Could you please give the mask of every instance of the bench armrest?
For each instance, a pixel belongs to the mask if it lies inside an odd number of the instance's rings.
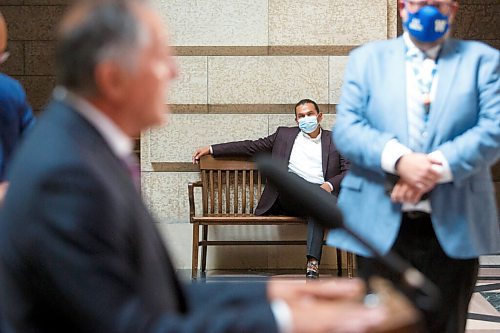
[[[189,204],[189,208],[190,222],[193,223],[192,219],[195,215],[195,211],[194,192],[194,187],[202,187],[202,181],[197,181],[195,182],[189,182],[188,185],[188,192]]]

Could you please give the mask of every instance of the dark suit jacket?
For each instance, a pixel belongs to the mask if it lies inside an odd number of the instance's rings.
[[[32,126],[34,122],[34,117],[31,108],[27,102],[25,92],[19,82],[8,76],[0,73],[0,181],[3,181],[5,177],[5,170],[7,163],[10,159],[15,146],[17,145],[24,131]]]
[[[210,328],[211,332],[274,332],[278,329],[266,298],[266,289],[262,284],[240,289],[236,286],[198,285],[181,286],[152,219],[122,162],[115,156],[99,133],[83,118],[66,104],[54,102],[49,107],[14,159],[11,176],[11,185],[0,218],[0,303],[4,316],[15,332],[81,332],[96,333],[131,332],[180,333],[205,332]]]
[[[267,137],[256,140],[247,140],[220,144],[212,145],[212,149],[214,157],[221,156],[252,156],[256,154],[265,152],[269,153],[277,160],[288,164],[294,143],[297,136],[300,131],[299,127],[279,127],[275,133]],[[326,130],[322,130],[321,140],[322,150],[322,163],[324,179],[332,184],[334,188],[333,193],[338,196],[341,181],[349,167],[349,162],[340,155],[332,141],[332,135],[330,131]],[[262,215],[269,211],[278,198],[278,191],[272,184],[268,183],[265,187],[259,202],[255,210],[255,215]]]

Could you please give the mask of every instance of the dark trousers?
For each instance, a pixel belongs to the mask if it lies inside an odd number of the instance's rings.
[[[421,309],[424,315],[424,323],[429,333],[457,333],[465,331],[468,307],[477,278],[479,262],[477,258],[463,260],[450,258],[443,251],[435,235],[429,215],[425,214],[418,217],[412,217],[405,213],[397,239],[392,250],[398,254],[419,270],[438,286],[441,292],[442,304],[436,311],[426,311]],[[408,295],[411,300],[409,292],[400,286],[400,277],[396,274],[387,270],[383,265],[372,259],[358,256],[357,260],[359,275],[365,279],[373,275],[381,276],[394,282],[395,286]]]
[[[307,249],[306,258],[314,258],[321,262],[323,240],[325,231],[324,227],[316,223],[314,219],[303,214],[300,210],[300,203],[290,200],[285,196],[280,195],[275,203],[268,213],[272,215],[277,215],[282,214],[307,218],[308,223],[307,230]],[[337,199],[336,196],[332,194],[332,199],[335,203]]]

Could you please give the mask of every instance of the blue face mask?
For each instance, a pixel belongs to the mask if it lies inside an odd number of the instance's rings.
[[[299,118],[298,124],[299,122],[299,127],[303,132],[308,134],[313,132],[318,126],[317,117],[315,116],[307,116],[300,119]]]
[[[408,13],[408,19],[404,24],[409,34],[419,41],[422,42],[433,42],[444,36],[448,29],[449,25],[449,18],[440,12],[436,7],[427,5],[423,7],[415,13]]]

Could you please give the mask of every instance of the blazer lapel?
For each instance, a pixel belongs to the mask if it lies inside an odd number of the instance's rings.
[[[437,87],[435,99],[431,105],[428,133],[430,134],[429,139],[435,134],[440,117],[442,117],[446,103],[454,82],[461,56],[456,42],[452,39],[447,41],[443,44],[443,48],[439,57],[437,66],[438,80],[438,87]],[[432,143],[432,140],[427,141]]]
[[[404,144],[408,144],[407,108],[406,70],[406,47],[403,38],[399,37],[388,51],[387,57],[387,61],[383,61],[388,65],[384,74],[386,76],[379,79],[383,82],[387,82],[390,88],[387,92],[387,95],[390,100],[392,105],[387,106],[393,110],[387,120],[389,122],[388,126],[394,133],[400,142]]]
[[[295,140],[296,137],[300,130],[297,126],[295,129],[297,130],[293,131],[289,131],[285,141],[285,148],[284,153],[285,151],[285,156],[284,156],[286,161],[289,162],[291,155],[292,150]]]
[[[332,141],[331,138],[331,132],[329,132],[322,130],[321,140],[322,152],[322,163],[323,175],[326,180],[326,175],[328,164],[328,158],[330,146]]]

